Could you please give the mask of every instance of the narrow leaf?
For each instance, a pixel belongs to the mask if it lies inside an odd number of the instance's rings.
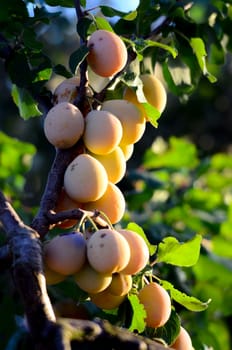
[[[130,21],[134,20],[137,16],[137,11],[135,10],[128,13],[123,12],[108,6],[103,6],[105,5],[101,6],[100,5],[101,10],[104,15],[104,16],[109,17],[119,16],[121,18],[125,20]]]
[[[105,18],[101,17],[95,17],[95,21],[98,29],[101,29],[106,30],[112,32],[114,32],[113,28],[111,26],[107,20]]]
[[[195,37],[197,38],[191,38],[190,43],[191,46],[195,54],[199,65],[203,73],[208,79],[211,83],[216,82],[217,80],[215,76],[214,76],[208,71],[206,63],[206,57],[207,55],[204,42],[203,41],[201,38]]]
[[[172,58],[176,58],[178,54],[178,52],[176,48],[162,43],[160,42],[155,41],[151,40],[145,40],[140,38],[135,41],[136,46],[136,50],[139,52],[141,52],[145,50],[146,48],[151,47],[157,47],[167,51],[174,57]]]
[[[172,237],[168,237],[164,238],[162,242],[159,244],[158,249],[157,258],[157,262],[163,262],[174,265],[179,266],[185,266],[187,267],[195,265],[199,257],[201,244],[202,236],[198,234],[192,239],[187,242],[183,243],[178,242],[177,238]]]
[[[161,284],[165,289],[169,291],[171,298],[177,302],[182,305],[187,309],[195,312],[204,311],[208,306],[211,301],[210,298],[207,302],[203,302],[196,298],[192,296],[188,296],[188,295],[176,289],[170,282],[162,280]]]

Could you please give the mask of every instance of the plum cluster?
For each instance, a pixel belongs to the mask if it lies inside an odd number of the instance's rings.
[[[63,187],[55,211],[58,212],[71,209],[81,208],[87,211],[96,210],[104,214],[110,224],[108,228],[98,228],[93,232],[88,231],[80,232],[76,230],[54,237],[43,245],[45,272],[47,284],[55,284],[72,275],[79,288],[87,293],[90,300],[98,307],[104,309],[114,309],[122,303],[132,288],[133,277],[142,271],[149,262],[149,249],[144,239],[135,232],[124,229],[114,229],[112,225],[118,223],[124,215],[126,204],[123,194],[117,185],[124,176],[126,171],[126,163],[133,153],[135,143],[139,141],[144,134],[149,117],[135,90],[128,87],[124,89],[123,99],[107,99],[94,108],[94,98],[90,88],[86,88],[86,95],[87,105],[81,110],[74,104],[79,92],[80,80],[79,76],[73,76],[57,86],[53,95],[54,106],[48,111],[44,124],[44,132],[49,142],[57,148],[66,149],[79,144],[78,153],[68,165],[64,175]],[[90,37],[87,44],[89,51],[86,59],[89,67],[94,73],[101,77],[111,77],[118,73],[125,68],[128,58],[126,46],[119,36],[112,32],[104,30],[96,30]],[[152,281],[148,282],[136,293],[146,312],[146,323],[148,327],[156,328],[165,325],[171,315],[171,300],[167,291],[159,284]],[[162,113],[165,108],[167,100],[166,91],[160,80],[152,74],[141,74],[142,90],[143,96],[148,103]],[[182,350],[192,350],[191,338],[182,326],[180,334],[172,345],[173,349]],[[69,219],[57,224],[62,228],[72,228],[77,224],[77,220]]]
[[[132,231],[124,229],[119,230],[111,229],[100,229],[91,234],[87,234],[75,231],[57,236],[47,242],[44,247],[45,276],[48,284],[54,284],[63,280],[68,276],[73,275],[75,281],[81,289],[89,294],[90,300],[99,307],[105,309],[112,309],[120,305],[132,287],[132,276],[137,274],[147,265],[149,258],[149,251],[146,243],[141,236]]]

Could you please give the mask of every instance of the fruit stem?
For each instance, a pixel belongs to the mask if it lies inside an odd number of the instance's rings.
[[[90,217],[92,216],[86,215],[86,219],[90,222],[93,227],[95,231],[98,231],[99,229],[92,218]]]
[[[110,220],[106,214],[102,211],[99,211],[100,214],[103,218],[108,224],[110,229],[113,230],[114,230],[114,228],[111,222],[110,221]]]

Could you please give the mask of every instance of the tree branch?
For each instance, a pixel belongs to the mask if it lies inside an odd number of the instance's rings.
[[[56,319],[47,292],[45,278],[43,272],[42,251],[41,244],[38,233],[30,227],[25,225],[2,193],[0,191],[0,220],[3,226],[9,246],[9,250],[12,257],[12,274],[15,285],[21,297],[24,307],[28,327],[32,336],[38,343],[51,332],[53,333],[58,331],[55,321]]]
[[[108,321],[99,319],[95,319],[94,321],[63,318],[57,320],[58,324],[62,325],[62,329],[69,335],[68,338],[69,342],[72,342],[72,349],[75,350],[75,349],[79,350],[83,349],[94,350],[101,348],[112,350],[164,350],[170,349],[161,344],[154,340],[144,337],[138,335],[131,332],[126,329],[116,326],[111,325]]]
[[[50,223],[49,214],[55,207],[58,200],[61,189],[63,185],[63,181],[64,173],[68,165],[74,157],[73,152],[74,154],[74,148],[68,149],[63,150],[59,149],[56,150],[56,155],[48,176],[46,185],[44,193],[41,200],[40,205],[39,211],[33,221],[31,227],[37,231],[40,235],[40,237],[44,237],[49,229]]]
[[[109,226],[107,222],[103,219],[102,219],[100,215],[101,215],[99,211],[95,210],[96,211],[89,211],[77,208],[78,209],[67,210],[60,212],[56,213],[50,212],[47,215],[48,221],[49,219],[50,224],[56,224],[65,220],[70,219],[75,219],[79,221],[84,217],[88,217],[94,220],[94,222],[100,226],[101,227],[107,227]]]
[[[12,263],[12,257],[10,251],[9,244],[5,244],[4,246],[0,247],[0,272],[5,270],[9,268],[11,268],[10,267]]]

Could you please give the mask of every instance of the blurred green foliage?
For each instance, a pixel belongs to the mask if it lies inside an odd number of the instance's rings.
[[[25,220],[29,222],[39,203],[54,152],[43,135],[42,118],[43,107],[37,99],[38,95],[46,101],[51,97],[50,79],[68,77],[74,72],[87,53],[79,44],[79,35],[83,37],[98,27],[111,29],[124,36],[129,49],[135,50],[137,57],[111,94],[121,96],[124,83],[133,87],[140,72],[151,72],[157,62],[168,91],[168,105],[158,123],[157,130],[148,125],[143,139],[136,145],[134,154],[128,163],[127,175],[119,185],[123,189],[127,203],[127,211],[120,225],[130,227],[147,237],[154,264],[145,274],[153,273],[170,292],[173,298],[175,308],[167,325],[157,330],[145,329],[144,312],[133,293],[118,310],[107,312],[100,310],[86,300],[86,294],[79,290],[71,278],[57,285],[48,287],[50,298],[55,303],[66,298],[76,302],[83,301],[92,316],[108,318],[111,322],[125,326],[132,330],[138,330],[151,337],[162,337],[168,342],[176,335],[181,322],[189,330],[196,350],[228,350],[232,348],[231,331],[232,307],[231,303],[232,269],[231,237],[232,217],[232,165],[231,144],[232,134],[231,105],[231,75],[232,1],[195,1],[188,10],[189,1],[162,0],[158,1],[142,0],[135,12],[123,13],[103,5],[99,8],[106,19],[101,16],[85,19],[77,28],[71,9],[73,2],[69,0],[30,1],[10,0],[1,6],[0,19],[1,44],[0,49],[0,74],[1,78],[0,127],[4,132],[0,132],[0,187],[11,199],[15,207]],[[23,313],[8,274],[0,275],[0,283],[4,286],[0,295],[0,308],[2,312],[0,327],[1,347],[10,350],[23,348]],[[110,21],[115,16],[119,16],[118,22]],[[8,57],[9,45],[12,52]],[[139,285],[141,279],[135,280]],[[4,243],[3,234],[0,238]]]

